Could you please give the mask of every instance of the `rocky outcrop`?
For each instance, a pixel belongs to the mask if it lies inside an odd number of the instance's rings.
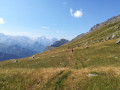
[[[97,24],[90,29],[90,33],[92,31],[94,31],[108,24],[113,23],[116,21],[120,20],[120,15],[113,17],[112,18],[107,20],[108,21],[102,22],[104,23]]]

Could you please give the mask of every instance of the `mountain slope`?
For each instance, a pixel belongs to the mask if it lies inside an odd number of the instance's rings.
[[[62,40],[57,41],[50,46],[54,47],[58,47],[68,42],[69,42],[69,41],[65,39],[60,39]]]
[[[28,37],[24,36],[13,36],[5,35],[1,33],[0,34],[0,43],[8,45],[17,45],[30,50],[34,51],[39,53],[45,50],[46,47],[52,44],[56,41],[58,40],[54,38],[52,39],[48,39],[45,37],[44,36],[36,38],[37,39],[32,39]]]
[[[83,33],[79,35],[78,36],[71,40],[71,42],[73,42],[80,39],[81,38],[88,33]]]
[[[7,60],[8,60],[8,57],[10,59],[24,58],[24,57],[27,57],[36,54],[37,52],[34,51],[31,51],[32,50],[26,49],[26,48],[23,48],[17,45],[6,45],[6,44],[0,44],[0,51],[1,53],[8,54],[8,55],[4,55],[4,58],[2,57],[2,60],[6,60],[7,57]],[[15,57],[13,57],[14,55]],[[11,54],[9,55],[9,54]],[[11,56],[10,56],[11,55]],[[6,57],[5,57],[6,56]]]
[[[11,60],[3,62],[0,62],[0,71],[1,69],[0,75],[1,75],[0,79],[2,83],[0,83],[1,88],[12,89],[18,89],[18,87],[21,89],[30,89],[47,90],[51,89],[52,90],[119,90],[120,88],[120,44],[117,42],[120,41],[120,21],[116,21],[113,23],[108,24],[94,31],[90,32],[83,36],[79,39],[51,50],[46,51],[42,53],[34,55],[33,56],[21,59],[17,59],[18,62],[15,63]],[[11,76],[15,78],[10,78]],[[8,85],[6,88],[6,84]]]
[[[56,47],[58,47],[65,44],[69,42],[69,40],[64,39],[60,39],[60,40],[55,42],[51,45],[46,48],[46,50],[48,50],[52,49]]]
[[[9,60],[10,59],[19,58],[19,56],[11,54],[1,53],[0,51],[0,61]]]
[[[69,42],[69,41],[65,39],[61,39],[61,40],[55,42],[51,45],[46,48],[46,50],[50,50],[54,48],[58,47],[65,44]]]
[[[113,22],[120,20],[120,15],[113,17],[102,23],[96,25],[92,27],[90,31],[93,31],[98,29],[102,27],[111,23],[115,23]]]

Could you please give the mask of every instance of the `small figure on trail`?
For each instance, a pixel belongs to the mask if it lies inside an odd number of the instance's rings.
[[[72,53],[74,51],[72,47]]]

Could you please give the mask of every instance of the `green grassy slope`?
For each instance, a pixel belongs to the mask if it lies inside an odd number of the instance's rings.
[[[120,66],[120,44],[116,44],[116,41],[120,39],[120,21],[111,24],[109,24],[95,31],[87,33],[87,34],[78,40],[54,49],[46,51],[42,53],[26,58],[15,60],[10,60],[2,62],[0,62],[0,88],[5,89],[9,89],[14,90],[19,89],[23,90],[26,89],[30,89],[55,90],[64,90],[62,89],[69,90],[119,90],[120,88]],[[93,75],[94,76],[89,76],[89,74]],[[108,40],[108,37],[112,39]],[[72,53],[72,47],[74,51]],[[113,38],[114,34],[116,36]]]

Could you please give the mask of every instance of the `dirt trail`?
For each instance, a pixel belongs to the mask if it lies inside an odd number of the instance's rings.
[[[68,64],[65,66],[67,67],[71,66],[73,63],[74,62],[72,58],[73,57],[73,53],[72,50],[69,50],[67,56]]]

